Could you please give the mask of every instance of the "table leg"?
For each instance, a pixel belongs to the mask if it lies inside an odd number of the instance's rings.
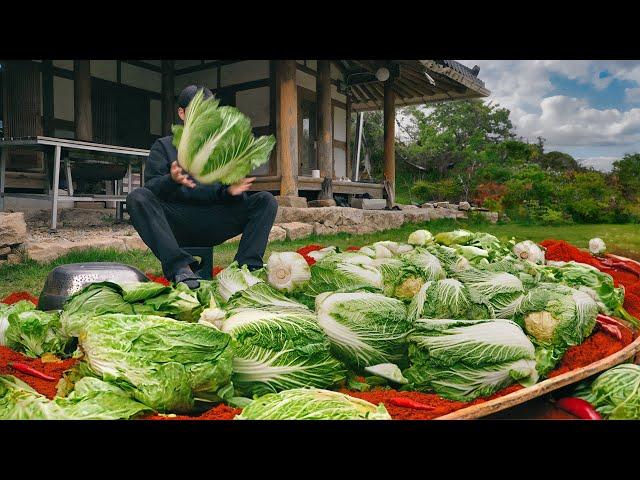
[[[70,161],[66,159],[65,163],[66,177],[68,187],[67,190],[70,197],[73,197],[74,193],[71,171]]]
[[[57,228],[57,218],[58,198],[59,178],[60,172],[61,152],[61,148],[59,145],[55,147],[54,170],[53,176],[52,209],[52,214],[51,227],[50,232],[56,232]]]
[[[118,221],[122,221],[123,217],[122,206],[122,202],[118,201],[116,201],[116,220]],[[123,180],[116,180],[115,183],[115,191],[117,196],[121,196],[122,195],[123,185]]]
[[[133,177],[132,166],[131,161],[129,161],[128,166],[128,173],[127,171],[128,179],[128,193],[131,193],[133,189]]]
[[[0,211],[4,211],[5,207],[5,186],[6,166],[8,154],[8,148],[0,148]]]
[[[143,187],[144,187],[144,176],[145,172],[146,162],[143,160],[141,164],[141,169],[140,167],[141,172],[140,181],[140,186]]]

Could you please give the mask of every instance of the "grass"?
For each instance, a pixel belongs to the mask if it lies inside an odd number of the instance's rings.
[[[333,245],[343,248],[353,245],[362,246],[381,240],[405,241],[410,233],[419,228],[425,228],[434,233],[451,230],[457,228],[486,231],[505,241],[515,236],[517,240],[530,239],[537,242],[547,239],[563,239],[579,247],[587,247],[589,239],[598,236],[604,240],[610,252],[634,258],[640,258],[640,228],[636,225],[585,225],[535,226],[512,223],[493,225],[484,222],[445,219],[421,224],[409,224],[398,229],[357,236],[346,234],[340,234],[329,236],[313,236],[294,241],[281,241],[268,244],[265,260],[271,251],[291,251],[308,244]],[[161,270],[159,262],[150,252],[106,250],[94,249],[67,254],[48,264],[43,264],[29,260],[17,265],[0,265],[0,299],[15,291],[27,291],[35,295],[40,293],[47,275],[56,266],[70,263],[91,262],[118,262],[134,266],[145,272],[159,274]],[[232,262],[237,249],[238,243],[220,245],[214,249],[214,264],[225,266]]]

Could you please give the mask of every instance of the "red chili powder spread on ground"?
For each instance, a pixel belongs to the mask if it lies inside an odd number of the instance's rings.
[[[360,249],[360,247],[354,246],[350,246],[346,248],[346,251],[359,251]]]
[[[299,248],[296,252],[303,256],[307,262],[309,266],[310,266],[316,263],[315,259],[314,259],[307,254],[310,253],[310,252],[320,250],[323,248],[321,245],[313,244],[312,244]]]
[[[581,250],[565,241],[559,240],[546,240],[540,243],[546,250],[545,256],[547,260],[560,261],[574,261],[591,265],[612,276],[616,287],[621,286],[625,287],[625,300],[623,306],[630,314],[636,317],[640,317],[640,276],[629,271],[607,267],[600,259],[592,255],[588,251]],[[639,267],[637,263],[624,261],[619,259],[614,259],[607,254],[604,261],[611,260],[628,265],[637,270]]]
[[[78,360],[76,359],[67,359],[60,362],[50,362],[44,363],[38,358],[35,359],[27,357],[6,347],[0,347],[0,375],[12,375],[24,381],[37,391],[51,399],[55,396],[56,392],[57,381],[62,377],[63,372],[72,367]],[[50,381],[44,380],[28,375],[22,373],[9,366],[10,362],[21,362],[45,374],[56,378],[56,381]]]
[[[166,286],[170,285],[170,283],[168,280],[161,276],[156,276],[151,273],[145,273],[146,277],[150,280],[154,282],[159,283]]]
[[[37,306],[39,301],[39,299],[27,292],[14,292],[9,295],[2,300],[1,303],[8,304],[10,305],[18,302],[22,300],[26,300],[31,302]]]

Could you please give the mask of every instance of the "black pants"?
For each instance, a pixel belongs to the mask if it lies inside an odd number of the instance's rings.
[[[198,263],[193,257],[180,248],[191,246],[215,246],[235,236],[243,234],[235,259],[241,265],[246,265],[252,270],[263,266],[263,257],[277,210],[277,203],[270,192],[258,192],[227,204],[212,204],[204,205],[168,202],[161,200],[147,188],[139,188],[132,191],[127,197],[127,209],[132,223],[142,239],[160,261],[166,278],[172,279],[179,268]]]

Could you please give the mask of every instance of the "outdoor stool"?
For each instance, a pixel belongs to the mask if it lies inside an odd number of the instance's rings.
[[[213,268],[213,247],[180,247],[187,253],[194,257],[200,257],[199,269],[195,273],[199,274],[203,279],[209,280],[213,278],[212,272]]]

